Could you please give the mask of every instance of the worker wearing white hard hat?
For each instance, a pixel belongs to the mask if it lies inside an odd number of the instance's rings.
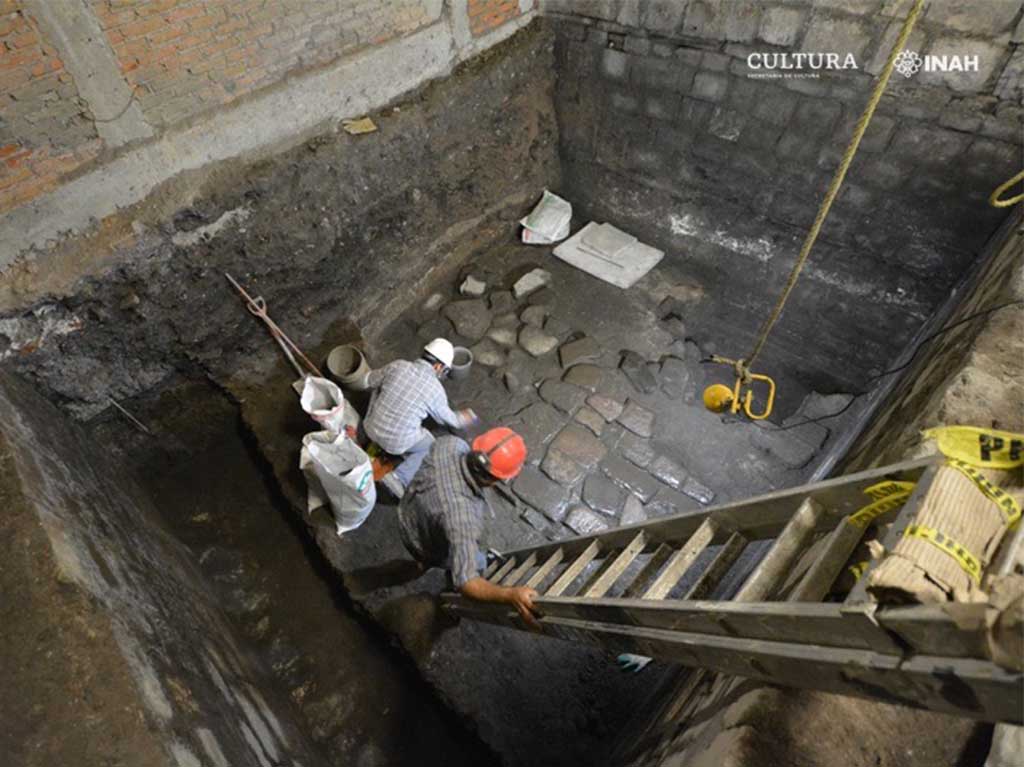
[[[381,481],[396,497],[401,497],[419,468],[434,441],[434,437],[422,424],[428,418],[454,429],[463,429],[477,420],[472,410],[453,411],[441,382],[449,373],[454,357],[454,346],[445,338],[436,338],[425,345],[422,357],[415,361],[397,360],[369,374],[366,379],[367,387],[375,390],[364,425],[367,436],[389,454],[403,457],[402,462]]]

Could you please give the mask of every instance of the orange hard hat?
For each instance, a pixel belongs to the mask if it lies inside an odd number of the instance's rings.
[[[486,471],[497,479],[506,480],[516,477],[520,472],[526,460],[527,450],[525,443],[521,436],[508,427],[496,427],[473,439],[472,449],[482,457],[482,466]]]

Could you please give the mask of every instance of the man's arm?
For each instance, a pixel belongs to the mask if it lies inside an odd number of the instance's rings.
[[[392,363],[387,363],[389,364],[377,370],[372,370],[364,377],[364,384],[367,389],[377,389],[382,385],[386,376],[388,369]]]
[[[474,422],[476,417],[472,410],[453,411],[449,405],[443,386],[439,383],[429,399],[427,409],[430,416],[437,422],[455,429],[462,429]]]
[[[541,627],[533,611],[533,601],[538,595],[534,589],[523,587],[502,587],[491,583],[483,578],[478,576],[461,585],[460,592],[468,598],[479,601],[508,604],[514,606],[528,626],[533,630],[540,631]]]

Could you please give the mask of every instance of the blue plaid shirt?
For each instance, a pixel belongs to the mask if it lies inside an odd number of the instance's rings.
[[[417,560],[429,566],[446,567],[451,571],[454,587],[458,589],[479,575],[478,563],[479,539],[482,534],[487,503],[482,489],[474,480],[463,457],[471,450],[465,440],[452,436],[442,436],[435,442],[401,501],[398,514],[403,542]]]
[[[446,393],[432,366],[425,359],[413,362],[398,360],[370,373],[367,379],[368,388],[380,390],[375,394],[364,423],[366,434],[389,454],[398,455],[405,453],[424,437],[423,421],[429,416],[439,423],[454,428],[462,428],[465,424],[463,419],[449,407]]]

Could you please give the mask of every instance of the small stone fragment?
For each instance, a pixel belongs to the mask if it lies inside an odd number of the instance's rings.
[[[489,338],[485,338],[470,349],[475,362],[482,365],[490,367],[499,367],[505,363],[505,352],[494,341]]]
[[[594,339],[588,336],[585,336],[581,338],[564,344],[559,350],[560,361],[563,368],[567,368],[581,361],[598,357],[601,353],[600,347]]]
[[[486,290],[486,282],[478,279],[472,275],[467,275],[459,287],[460,294],[471,297],[476,298],[482,297]]]
[[[622,356],[620,363],[620,368],[635,388],[642,393],[651,394],[655,392],[658,387],[656,379],[647,366],[647,361],[640,355],[633,351],[626,351]]]
[[[605,457],[607,449],[599,439],[579,424],[569,423],[555,438],[551,443],[552,447],[584,467],[589,468],[593,467]]]
[[[654,458],[654,450],[648,440],[627,430],[624,431],[618,444],[618,450],[627,460],[641,468],[647,468]]]
[[[541,330],[532,326],[527,325],[522,328],[519,333],[519,344],[530,354],[535,357],[539,357],[550,352],[557,347],[559,341],[555,337],[548,335]]]
[[[490,294],[489,299],[489,304],[492,311],[497,314],[500,314],[513,311],[514,307],[514,299],[511,291],[495,291]]]
[[[580,480],[585,472],[584,468],[552,445],[548,450],[540,466],[542,471],[553,480],[565,486],[570,487]]]
[[[539,329],[543,327],[545,323],[545,319],[547,315],[547,309],[543,306],[529,306],[522,311],[520,315],[521,322]]]
[[[478,341],[485,335],[490,325],[491,314],[483,300],[479,299],[468,299],[451,303],[444,307],[443,313],[453,324],[457,333],[470,341]]]
[[[525,522],[535,529],[541,532],[546,532],[549,527],[549,523],[543,515],[531,508],[526,508],[520,516]]]
[[[540,511],[552,521],[560,522],[564,516],[566,500],[566,491],[562,486],[547,477],[537,469],[531,466],[526,466],[513,483],[512,489],[521,500]]]
[[[553,336],[562,337],[568,334],[572,328],[569,323],[555,316],[549,316],[545,322],[544,330]]]
[[[620,520],[620,525],[629,525],[641,523],[646,521],[647,516],[641,501],[635,495],[629,495],[624,505]]]
[[[608,454],[601,463],[601,469],[611,480],[639,497],[646,503],[654,496],[663,485],[651,475],[615,454]]]
[[[653,435],[655,414],[651,411],[632,401],[628,400],[622,413],[616,420],[626,428],[641,437],[649,438]]]
[[[548,379],[542,384],[539,391],[541,398],[566,414],[571,414],[584,404],[587,392],[571,384],[560,381]]]
[[[659,456],[651,462],[648,469],[652,475],[672,488],[678,490],[689,477],[688,472],[677,462],[667,456]]]
[[[510,347],[516,345],[518,336],[518,328],[494,327],[488,331],[487,338],[503,346]]]
[[[592,474],[587,477],[584,483],[582,496],[585,503],[593,509],[602,513],[614,516],[621,510],[628,493],[620,486],[602,474]]]
[[[675,338],[682,341],[685,341],[687,337],[687,332],[686,327],[683,321],[676,317],[670,317],[664,321],[664,328]]]
[[[532,388],[530,382],[523,379],[513,371],[506,370],[502,375],[503,383],[510,394],[517,395],[523,393]]]
[[[584,407],[576,413],[575,420],[582,424],[592,431],[597,436],[601,436],[605,425],[605,420],[596,411],[589,407]]]
[[[606,531],[609,527],[607,523],[587,508],[579,507],[570,511],[565,521],[567,526],[579,535],[593,535]]]
[[[680,491],[704,505],[710,504],[715,497],[715,493],[692,477],[689,477],[683,484]]]
[[[423,310],[428,312],[432,312],[438,309],[444,301],[444,296],[440,293],[435,292],[429,296],[422,306]]]
[[[660,370],[661,388],[666,395],[674,399],[678,399],[684,396],[691,388],[691,375],[689,367],[683,360],[676,357],[667,357],[662,361]]]
[[[563,377],[564,381],[592,392],[596,391],[603,379],[605,371],[597,366],[585,363],[572,366]]]
[[[624,405],[612,399],[599,394],[593,394],[587,398],[586,402],[608,422],[614,421],[621,413]]]
[[[518,300],[550,284],[552,278],[550,273],[540,268],[535,268],[516,281],[513,287],[513,294],[516,300]]]

